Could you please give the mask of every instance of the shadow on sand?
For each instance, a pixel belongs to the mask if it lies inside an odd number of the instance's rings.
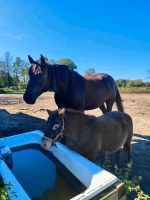
[[[26,132],[36,130],[40,130],[42,131],[45,125],[45,120],[40,118],[36,117],[26,114],[23,113],[11,114],[4,109],[0,109],[0,134],[3,138],[4,137],[17,134]]]
[[[133,172],[132,170],[133,175],[138,176],[142,176],[143,180],[141,184],[142,188],[146,194],[147,193],[150,194],[150,136],[140,135],[142,134],[134,133],[136,134],[133,134],[134,138],[132,141],[132,154],[133,168]]]

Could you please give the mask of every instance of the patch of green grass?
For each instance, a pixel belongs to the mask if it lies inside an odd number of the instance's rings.
[[[0,88],[0,94],[23,94],[25,91],[25,89],[19,89],[11,87],[9,88]]]
[[[12,189],[13,185],[9,183],[10,184],[3,184],[2,178],[0,176],[0,200],[11,200],[14,198],[12,197],[17,197],[16,193],[12,191]],[[9,191],[9,195],[8,197],[8,193]]]
[[[118,89],[120,90],[119,91],[122,93],[150,93],[150,87],[130,87],[132,88],[126,87],[122,87]]]

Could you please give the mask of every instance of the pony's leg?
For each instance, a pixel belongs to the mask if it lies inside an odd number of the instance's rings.
[[[107,112],[111,112],[112,111],[113,103],[114,105],[114,100],[110,99],[106,101],[107,108]]]
[[[90,154],[90,153],[85,156],[91,161],[94,162],[96,162],[96,155],[94,153]]]
[[[128,162],[132,161],[131,160],[131,151],[130,153],[131,149],[131,139],[130,138],[128,139],[127,140],[124,145],[123,150],[127,155]]]
[[[104,104],[99,107],[103,113],[103,114],[107,112],[107,110]]]

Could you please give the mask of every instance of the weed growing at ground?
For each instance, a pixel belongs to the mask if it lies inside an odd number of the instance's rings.
[[[124,183],[127,196],[127,199],[133,200],[150,200],[150,196],[149,195],[144,193],[144,192],[141,188],[140,183],[142,179],[142,177],[140,176],[131,176],[132,167],[132,163],[131,162],[127,164],[128,165],[124,168],[120,168],[116,165],[111,164],[111,162],[107,160],[101,165],[103,168],[117,176],[118,178],[119,179]]]

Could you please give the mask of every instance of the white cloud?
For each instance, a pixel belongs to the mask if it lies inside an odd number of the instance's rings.
[[[22,40],[22,36],[21,35],[17,35],[13,33],[1,32],[1,36],[2,35],[9,38],[17,40]]]

